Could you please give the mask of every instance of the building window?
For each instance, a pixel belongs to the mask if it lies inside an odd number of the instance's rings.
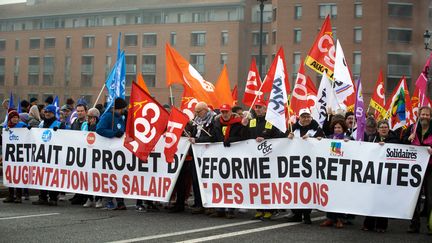
[[[228,44],[228,31],[222,31],[221,34],[221,45],[224,46]]]
[[[15,41],[15,50],[19,50],[20,48],[20,41],[21,40],[17,39]]]
[[[228,59],[228,54],[226,53],[222,53],[220,54],[220,58],[221,70],[226,63],[227,65]]]
[[[413,4],[411,3],[388,3],[388,15],[392,17],[399,17],[406,18],[410,18],[412,17],[413,9]]]
[[[112,60],[112,56],[108,55],[107,55],[105,59],[105,80],[108,77],[111,70]]]
[[[258,46],[259,45],[259,41],[260,33],[258,32],[252,32],[252,42],[254,46]],[[268,43],[268,32],[263,32],[262,35],[262,41],[263,45],[267,45]]]
[[[157,45],[157,35],[153,33],[148,33],[150,34],[144,34],[143,37],[143,47],[153,47]]]
[[[156,73],[156,55],[143,55],[142,58],[142,67],[141,69],[142,73],[146,74],[151,73]]]
[[[54,62],[54,57],[50,56],[45,56],[44,58],[43,81],[43,85],[53,85],[54,77],[54,72],[55,68],[54,66],[55,60]]]
[[[407,29],[393,28],[389,28],[388,31],[388,41],[390,42],[411,43],[412,29]]]
[[[40,69],[39,64],[40,58],[38,57],[29,57],[29,60],[28,73],[35,74],[39,74]]]
[[[64,73],[65,77],[65,86],[68,86],[71,81],[71,56],[66,56],[65,59],[65,69],[64,67],[65,71]]]
[[[362,58],[361,52],[354,52],[353,55],[353,62],[352,73],[355,79],[358,79],[360,75],[361,69],[361,56]]]
[[[45,38],[44,41],[44,47],[45,49],[50,48],[55,48],[55,44],[56,40],[55,38]]]
[[[294,6],[294,18],[297,19],[301,19],[302,15],[302,7],[301,5],[298,5]]]
[[[67,36],[65,42],[66,49],[70,49],[71,47],[71,36]]]
[[[6,40],[0,40],[0,51],[4,51],[6,48]]]
[[[137,57],[136,55],[127,55],[125,56],[126,70],[126,76],[131,76],[128,78],[126,78],[126,86],[131,86],[132,79],[133,80],[134,80],[136,76]]]
[[[81,87],[92,87],[93,75],[94,61],[94,57],[92,56],[82,56],[81,67]]]
[[[176,32],[171,32],[170,35],[170,42],[171,46],[172,46],[176,45],[177,39],[177,37]]]
[[[355,3],[354,6],[355,9],[354,10],[355,18],[361,18],[363,16],[363,12],[362,3]]]
[[[20,59],[19,57],[15,57],[14,60],[14,75],[18,76],[20,68]],[[3,71],[4,73],[4,70]]]
[[[273,12],[272,16],[273,20],[272,18],[273,22],[277,20],[277,8],[273,8]]]
[[[199,22],[204,22],[205,20],[205,14],[201,12],[199,13],[192,13],[192,22],[196,23]]]
[[[32,38],[31,40],[30,38],[29,44],[29,48],[32,49],[39,49],[40,47],[40,38]]]
[[[111,35],[107,35],[106,38],[106,47],[108,48],[112,47],[112,36]]]
[[[392,82],[388,82],[386,88],[387,86],[387,91],[390,92],[394,89],[397,84],[397,83],[402,76],[406,76],[407,78],[411,77],[411,60],[412,54],[410,53],[388,53],[387,56],[387,61],[388,65],[387,72],[387,80],[389,81],[389,77],[392,81]]]
[[[127,47],[132,47],[137,46],[138,40],[138,36],[136,35],[125,35],[124,38],[124,46]]]
[[[39,83],[39,74],[35,74],[37,73],[33,74],[29,73],[28,76],[28,85],[38,85]]]
[[[183,13],[178,13],[177,16],[177,22],[180,23],[184,23],[185,22],[185,18]]]
[[[319,7],[319,17],[322,19],[326,18],[327,14],[328,16],[329,14],[330,18],[336,18],[337,14],[337,5],[335,4],[320,4]]]
[[[84,36],[82,39],[82,48],[85,49],[94,48],[95,42],[95,37],[93,36]]]
[[[276,30],[273,30],[272,35],[272,44],[275,45],[276,43],[277,38],[277,34]]]
[[[204,46],[206,42],[206,33],[204,32],[193,32],[191,35],[191,46]]]
[[[73,22],[72,26],[73,28],[77,28],[80,27],[79,24],[79,20],[77,19],[73,19]]]
[[[354,30],[354,42],[356,43],[360,43],[362,40],[362,28],[360,27],[355,27]]]
[[[301,53],[297,52],[293,53],[293,63],[292,72],[293,72],[292,74],[293,80],[296,80],[297,76],[297,73],[299,69],[301,61]]]
[[[0,86],[4,86],[5,82],[5,58],[0,58]]]
[[[301,29],[297,28],[295,28],[294,31],[294,43],[300,43],[301,41],[301,36],[302,32]]]
[[[154,74],[143,74],[143,78],[148,88],[149,87],[155,87],[156,81],[156,75]]]
[[[118,17],[113,17],[113,25],[116,26],[118,25]]]
[[[191,54],[190,57],[190,63],[198,72],[202,74],[205,73],[205,55],[203,54]]]

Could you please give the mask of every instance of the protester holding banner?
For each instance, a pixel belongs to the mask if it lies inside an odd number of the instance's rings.
[[[347,133],[348,136],[355,136],[356,132],[355,116],[353,112],[350,111],[345,113],[345,118],[346,124],[348,128]]]
[[[56,113],[56,109],[57,109],[55,105],[47,105],[44,109],[44,114],[43,121],[39,124],[39,128],[47,128],[52,129],[57,132],[57,129],[65,129],[65,124],[57,120],[55,115]],[[52,191],[40,190],[39,197],[38,201],[35,201],[31,203],[34,205],[44,205],[57,206],[57,198],[59,193],[56,191]],[[48,199],[48,195],[49,197],[49,202]]]
[[[209,142],[213,140],[211,133],[213,130],[213,121],[216,115],[212,110],[210,110],[205,102],[200,102],[195,105],[194,114],[195,112],[195,116],[192,121],[192,125],[190,129],[186,129],[186,132],[190,132],[190,136],[189,140],[192,144],[196,143],[200,143]],[[194,161],[191,165],[192,182],[192,186],[194,197],[194,208],[191,213],[198,214],[204,212],[204,208],[202,204],[201,196],[199,187],[197,174]],[[190,149],[189,153],[193,159],[192,149]],[[213,213],[213,210],[209,209],[208,214]]]
[[[315,138],[320,137],[324,137],[324,133],[319,126],[318,122],[313,119],[310,111],[307,107],[299,111],[299,120],[292,126],[292,130],[288,133],[288,138],[291,139],[295,137],[299,137],[305,139],[309,137],[313,137]],[[310,213],[311,215],[311,209],[291,209],[294,215],[287,219],[290,222],[301,222],[303,217],[304,224],[311,224]]]
[[[123,114],[127,105],[126,101],[119,97],[115,99],[113,110],[109,110],[104,113],[100,119],[100,120],[96,127],[96,133],[104,137],[111,138],[115,137],[121,138],[125,132],[125,122]],[[105,208],[109,210],[126,210],[126,207],[124,203],[124,199],[120,198],[116,198],[117,204],[116,208],[111,198],[108,198]]]
[[[400,143],[400,141],[398,137],[394,132],[390,130],[388,121],[386,120],[381,120],[377,123],[378,131],[378,135],[375,140],[374,142],[381,144],[379,145],[384,145],[384,143]],[[367,216],[364,221],[363,225],[362,230],[367,231],[375,231],[380,233],[384,233],[387,229],[388,225],[388,218]]]
[[[364,141],[369,142],[375,142],[378,135],[377,132],[377,123],[373,115],[366,118],[366,127],[365,132]]]
[[[250,120],[246,117],[242,119],[242,123],[245,127],[243,130],[243,137],[249,139],[255,139],[257,143],[261,143],[265,139],[283,137],[284,134],[265,119],[267,107],[267,102],[262,99],[258,99],[255,103],[254,109],[256,116]],[[257,219],[270,220],[275,210],[262,210],[260,208],[254,216],[253,219]]]
[[[8,114],[7,127],[10,128],[23,128],[27,126],[24,122],[20,121],[18,112],[15,110],[11,110]],[[17,203],[21,203],[22,201],[22,190],[21,188],[17,188],[9,187],[9,195],[2,201],[5,203],[10,203],[14,202]],[[14,194],[15,190],[16,192],[15,196]]]
[[[77,119],[75,119],[71,125],[70,129],[73,130],[79,131],[83,130],[83,125],[86,121],[87,106],[85,104],[79,103],[78,103],[75,109],[77,113]],[[70,201],[72,205],[81,205],[85,204],[88,198],[88,196],[83,194],[76,194],[68,201]]]
[[[240,116],[232,113],[231,106],[228,104],[224,104],[219,108],[221,115],[216,117],[214,121],[213,134],[213,142],[223,142],[223,147],[230,147],[232,142],[236,142],[242,140],[242,134],[243,126],[240,121],[242,120]],[[225,217],[230,219],[234,217],[234,208],[228,208],[225,213],[225,208],[220,208],[215,210],[217,211],[209,216],[214,217]]]
[[[414,145],[423,146],[429,146],[428,152],[431,154],[432,152],[431,145],[432,147],[432,128],[431,124],[432,108],[426,106],[419,108],[419,116],[418,122],[410,126],[406,131],[404,135],[404,141],[407,141]],[[424,190],[426,198],[425,206],[427,210],[426,214],[428,219],[427,222],[429,223],[431,219],[432,215],[431,208],[432,210],[432,156],[431,156],[426,170],[422,186]],[[414,212],[408,232],[411,233],[419,233],[420,229],[420,214],[421,194],[419,194],[417,205]],[[428,224],[428,234],[432,234],[432,226]]]

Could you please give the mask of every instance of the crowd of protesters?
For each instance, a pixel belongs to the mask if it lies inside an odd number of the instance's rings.
[[[355,140],[356,132],[355,115],[351,112],[339,112],[329,116],[322,128],[312,117],[310,110],[306,109],[300,110],[298,119],[294,124],[290,124],[287,132],[283,133],[271,124],[265,120],[267,105],[266,101],[258,99],[250,113],[237,106],[232,107],[226,103],[214,110],[202,101],[195,105],[195,117],[187,126],[184,132],[190,143],[222,142],[225,147],[230,147],[231,143],[252,138],[258,142],[271,138],[285,138],[320,139],[325,138],[346,140]],[[101,104],[89,109],[87,104],[82,98],[75,103],[73,99],[68,99],[65,105],[58,108],[52,104],[54,100],[50,96],[43,105],[38,103],[38,99],[32,98],[30,102],[23,100],[20,105],[22,110],[20,114],[14,109],[8,109],[7,119],[2,125],[9,128],[30,128],[66,129],[88,131],[93,131],[102,136],[109,138],[117,137],[121,138],[125,132],[127,105],[126,101],[120,98],[116,98],[111,112],[104,112],[104,108]],[[422,146],[432,146],[432,128],[431,123],[432,109],[428,107],[421,107],[418,112],[418,120],[416,124],[392,131],[387,120],[377,120],[373,114],[368,114],[364,137],[364,141],[381,144],[385,143],[410,144]],[[206,214],[212,217],[235,218],[235,210],[231,208],[205,209],[202,204],[198,181],[192,154],[192,149],[190,149],[179,175],[172,197],[175,201],[168,210],[171,214],[185,211],[185,204],[192,191],[194,196],[193,214]],[[429,160],[422,187],[417,204],[408,232],[417,234],[420,230],[420,216],[431,216],[432,202],[432,160]],[[103,198],[91,195],[75,194],[70,200],[71,204],[82,205],[87,208],[92,207],[110,210],[127,210],[123,198]],[[319,226],[342,228],[347,224],[351,224],[354,215],[339,213],[327,212],[326,219]],[[52,191],[39,190],[39,199],[31,203],[35,205],[44,205],[57,206],[58,201],[65,200],[65,194]],[[367,216],[364,221],[361,229],[367,231],[386,232],[388,225],[388,218]],[[311,225],[311,209],[293,209],[291,217],[286,218],[290,222],[303,222]],[[6,203],[22,203],[22,197],[29,200],[28,191],[18,188],[9,188],[9,196],[2,201]],[[149,201],[136,200],[136,210],[140,212],[158,211],[159,207],[157,203]],[[269,220],[281,210],[257,210],[253,219]],[[8,100],[3,102],[3,108],[7,109]],[[428,230],[428,234],[432,234],[432,230]],[[425,201],[420,199],[425,195]],[[169,109],[168,104],[163,107]]]

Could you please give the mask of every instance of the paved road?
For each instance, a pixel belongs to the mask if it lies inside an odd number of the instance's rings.
[[[321,228],[317,225],[322,221],[324,214],[319,212],[313,213],[314,224],[308,225],[293,223],[288,223],[282,218],[265,222],[250,220],[252,212],[238,214],[236,219],[210,218],[204,215],[193,215],[188,212],[176,214],[171,214],[162,209],[159,213],[139,213],[134,210],[134,201],[127,199],[128,211],[107,211],[93,208],[85,209],[80,206],[71,205],[67,202],[60,202],[57,207],[31,205],[31,201],[26,201],[22,204],[5,204],[0,201],[0,242],[109,242],[113,241],[136,242],[140,241],[161,242],[201,242],[205,241],[226,242],[364,242],[432,242],[432,236],[426,235],[424,226],[422,233],[413,235],[405,233],[408,225],[408,221],[396,220],[391,220],[388,233],[363,232],[359,228],[364,217],[357,217],[353,226],[347,226],[343,229],[327,228]],[[30,199],[35,200],[36,196]]]

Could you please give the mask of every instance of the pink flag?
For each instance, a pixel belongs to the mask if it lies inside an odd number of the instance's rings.
[[[425,96],[427,93],[427,77],[432,56],[432,53],[431,53],[425,64],[422,72],[419,76],[415,84],[417,88],[418,86],[419,92],[419,101],[420,106],[426,105],[427,101],[425,98]]]

